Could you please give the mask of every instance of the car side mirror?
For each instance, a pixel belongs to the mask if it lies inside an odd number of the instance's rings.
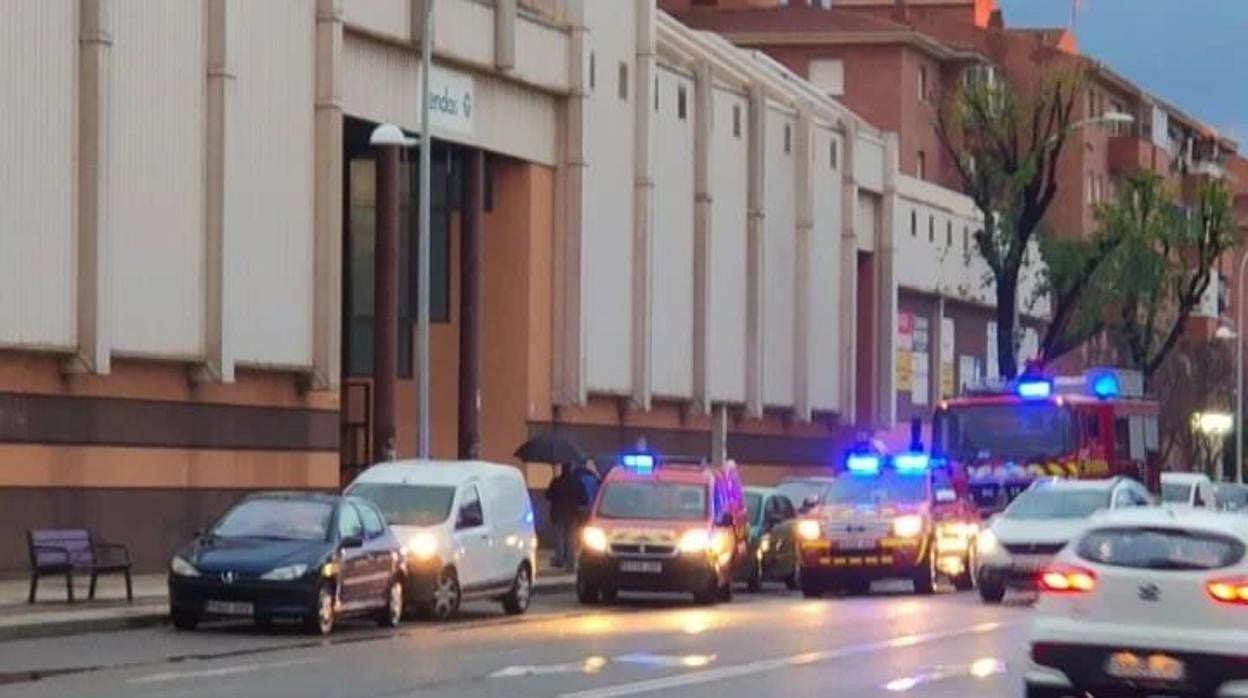
[[[340,547],[344,549],[353,549],[362,547],[364,542],[362,536],[344,536],[340,542]]]
[[[935,493],[935,501],[939,503],[948,503],[956,501],[957,497],[956,491],[952,489],[938,489]]]

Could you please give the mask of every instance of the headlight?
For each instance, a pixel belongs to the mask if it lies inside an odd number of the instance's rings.
[[[595,527],[586,527],[582,533],[582,543],[585,548],[593,552],[602,553],[607,551],[608,547],[607,537],[605,533],[602,529]]]
[[[770,534],[765,534],[760,538],[759,548],[760,552],[767,553],[771,549],[772,543]]]
[[[307,571],[309,565],[303,564],[296,564],[275,568],[263,574],[260,578],[267,581],[288,581],[297,579],[303,576]]]
[[[711,547],[711,538],[708,532],[704,530],[692,530],[687,532],[680,538],[679,547],[680,552],[688,554],[700,553],[704,552]]]
[[[822,533],[821,525],[816,521],[807,519],[799,521],[796,528],[797,533],[800,538],[804,540],[811,541],[815,540],[821,537]]]
[[[184,577],[199,577],[200,573],[195,567],[183,558],[176,556],[171,561],[170,569],[173,575]]]
[[[421,560],[429,559],[438,553],[439,546],[438,541],[435,535],[426,532],[417,534],[410,539],[405,547],[407,553]]]
[[[919,536],[922,532],[924,527],[924,520],[922,516],[918,515],[906,515],[894,519],[893,524],[893,531],[896,536],[904,538],[911,538]]]
[[[993,554],[1000,550],[1000,544],[998,539],[992,531],[985,529],[978,535],[977,542],[978,551],[981,555],[988,554]]]

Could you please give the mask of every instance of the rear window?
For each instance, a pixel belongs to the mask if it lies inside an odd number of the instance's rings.
[[[1190,502],[1191,486],[1187,484],[1182,484],[1168,483],[1161,486],[1162,502],[1169,503],[1186,504]]]
[[[1086,534],[1079,543],[1078,553],[1083,559],[1103,565],[1140,569],[1163,570],[1214,570],[1237,565],[1244,558],[1245,546],[1240,541],[1223,535],[1166,528],[1143,528],[1122,527],[1097,529]]]

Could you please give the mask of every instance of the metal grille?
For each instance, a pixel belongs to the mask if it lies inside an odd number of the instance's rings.
[[[1011,554],[1024,555],[1052,555],[1058,553],[1066,544],[1064,541],[1059,543],[1009,543],[1004,545],[1005,549]]]
[[[674,555],[676,551],[675,546],[664,544],[635,544],[613,543],[611,549],[613,554],[648,557],[670,557]]]
[[[861,522],[849,521],[834,521],[825,523],[824,528],[829,538],[858,537],[887,536],[891,531],[892,522],[884,521]]]

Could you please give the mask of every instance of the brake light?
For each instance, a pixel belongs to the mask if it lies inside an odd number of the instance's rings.
[[[1206,590],[1213,599],[1220,602],[1241,605],[1248,605],[1248,578],[1242,578],[1215,580],[1206,583]]]
[[[1056,566],[1047,568],[1041,572],[1039,581],[1042,591],[1057,593],[1084,593],[1093,591],[1096,586],[1096,576],[1094,572],[1085,568],[1070,566]]]

